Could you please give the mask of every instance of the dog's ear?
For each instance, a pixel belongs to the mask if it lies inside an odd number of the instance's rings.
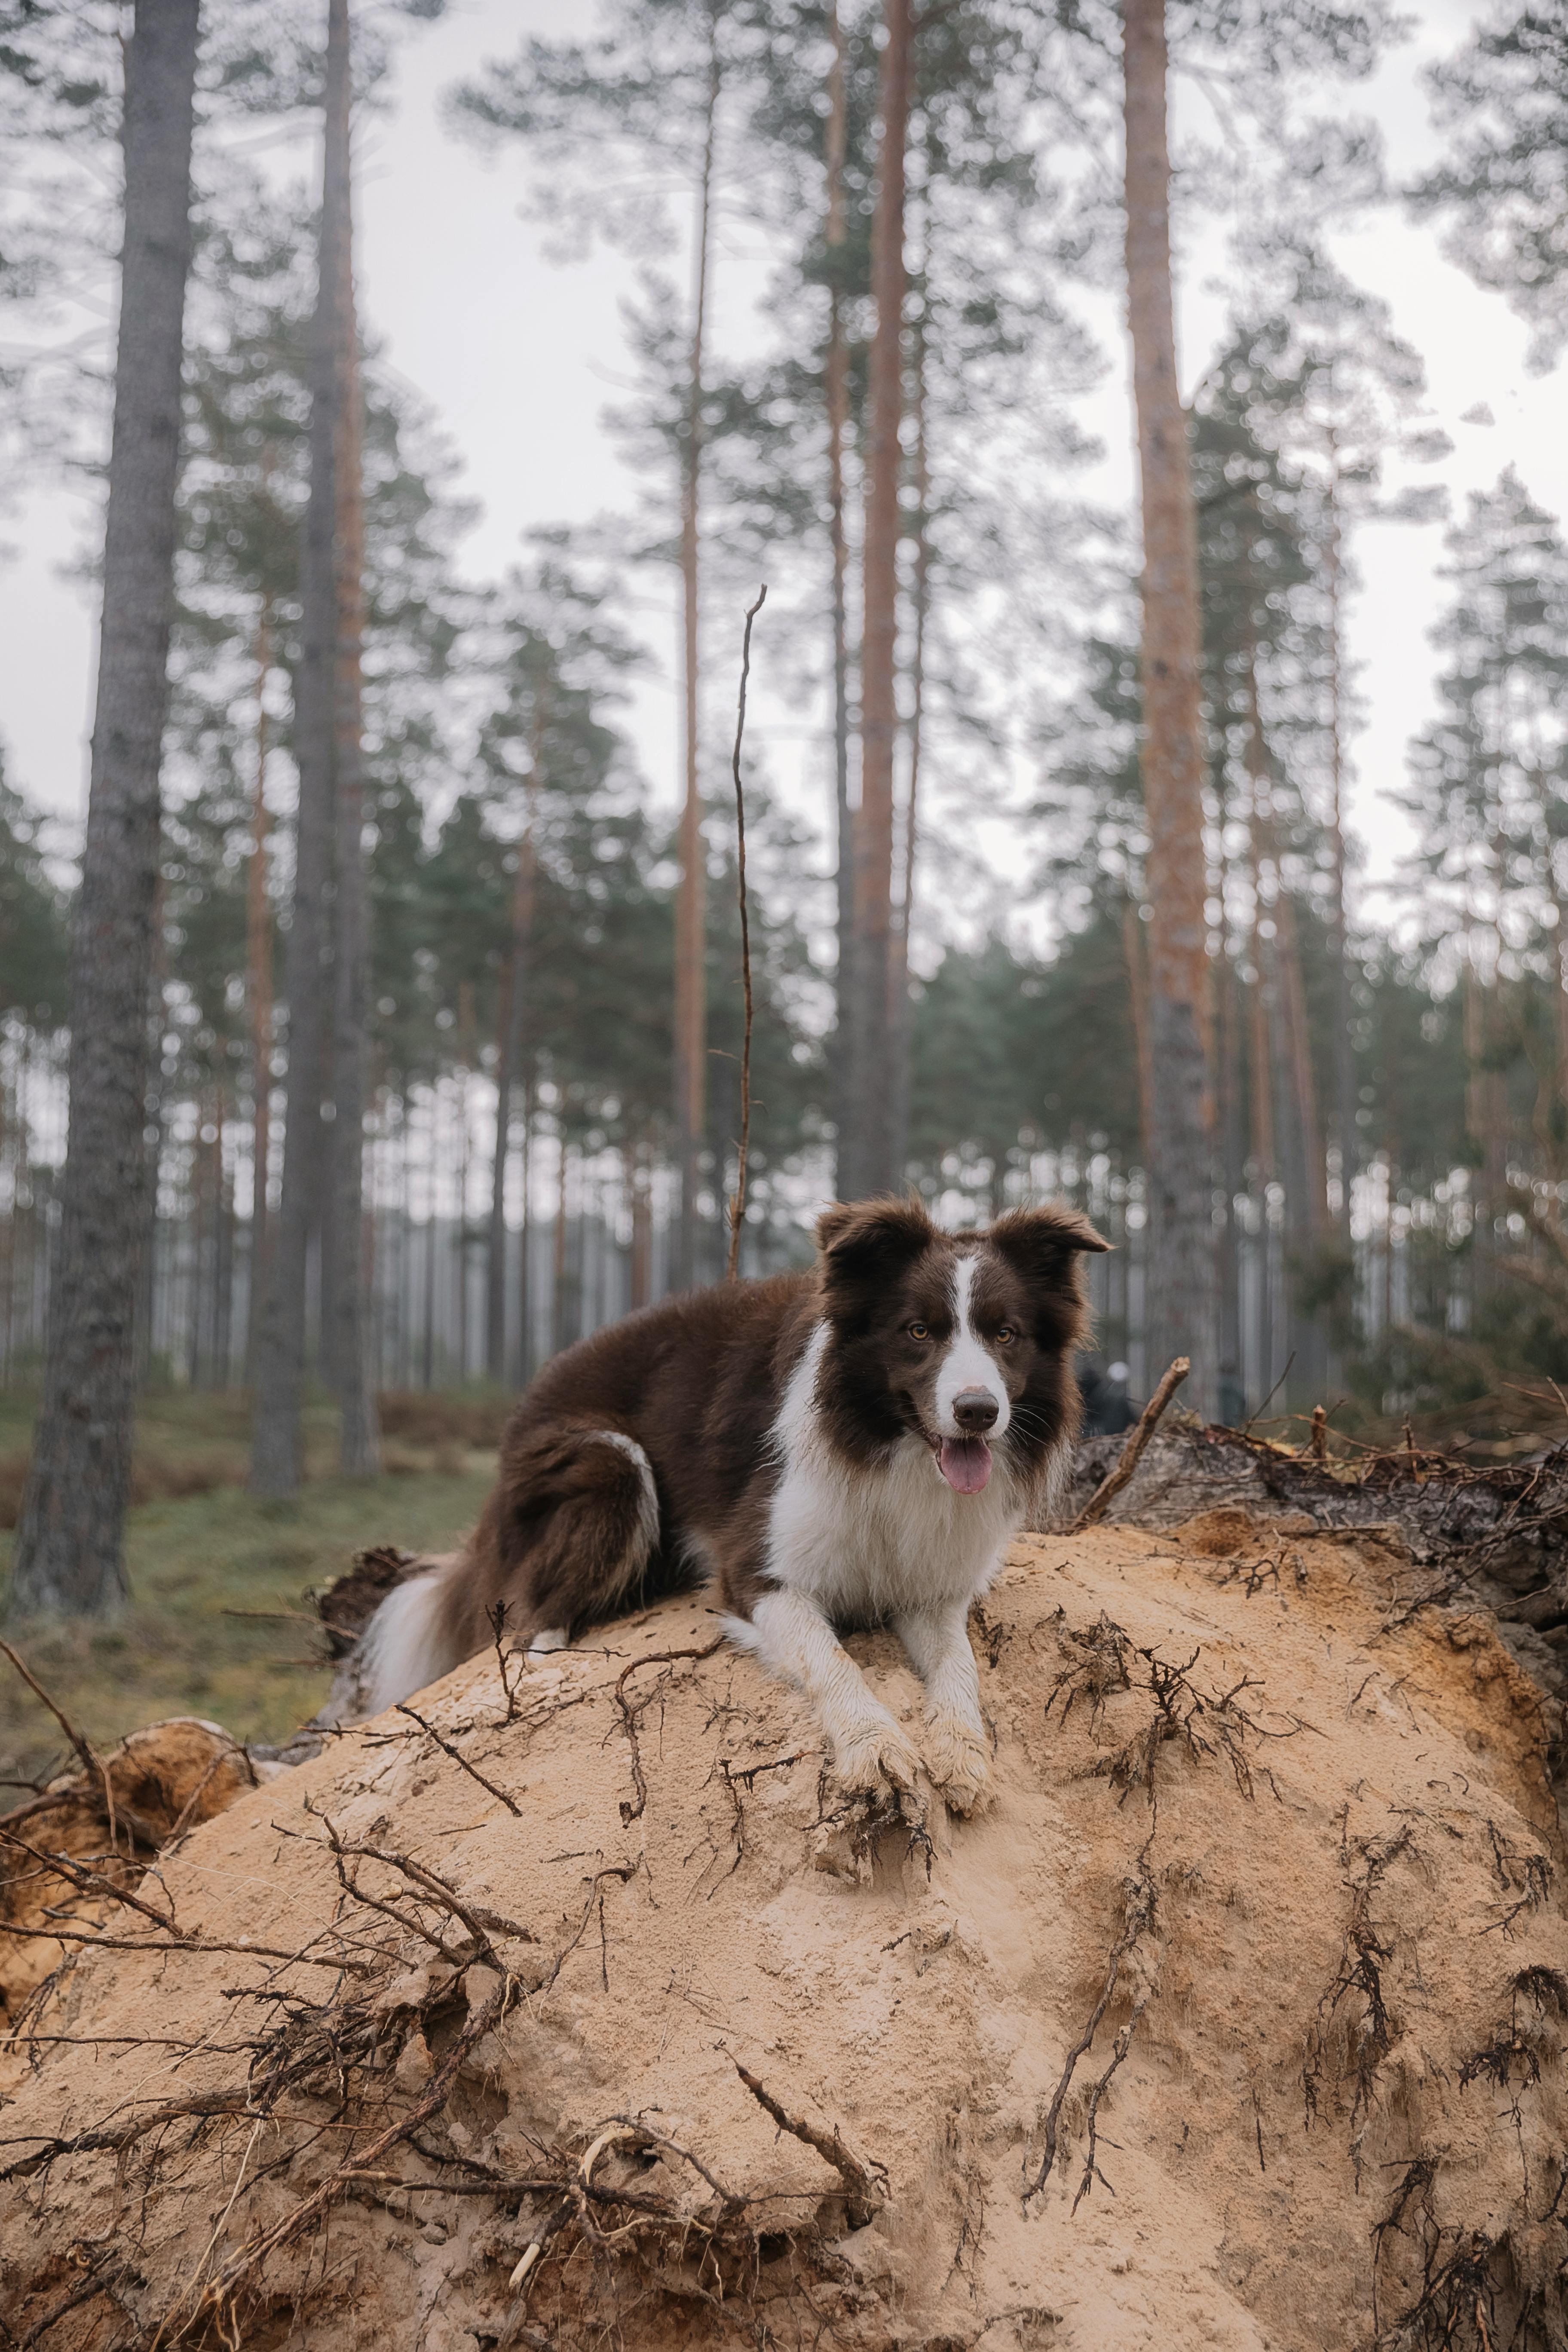
[[[938,1233],[922,1205],[913,1198],[884,1196],[851,1204],[834,1204],[818,1218],[816,1232],[824,1280],[829,1289],[858,1284],[872,1277],[882,1278],[920,1255]]]
[[[985,1239],[1026,1277],[1037,1281],[1075,1281],[1072,1272],[1078,1253],[1108,1251],[1111,1246],[1081,1213],[1062,1202],[1010,1212],[993,1223]]]

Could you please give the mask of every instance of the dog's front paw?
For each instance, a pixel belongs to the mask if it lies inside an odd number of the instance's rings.
[[[924,1745],[926,1768],[932,1782],[940,1790],[950,1811],[966,1816],[985,1809],[993,1795],[989,1752],[982,1730],[961,1715],[945,1711],[928,1717]]]
[[[868,1722],[836,1743],[834,1767],[824,1774],[819,1791],[819,1813],[809,1847],[815,1867],[855,1885],[872,1885],[881,1840],[889,1835],[900,1834],[912,1852],[917,1844],[928,1853],[927,1800],[915,1780],[922,1769],[918,1752],[895,1721]]]
[[[847,1790],[857,1795],[886,1792],[889,1787],[904,1794],[915,1792],[923,1762],[916,1748],[890,1715],[858,1725],[853,1734],[835,1743],[835,1776]]]

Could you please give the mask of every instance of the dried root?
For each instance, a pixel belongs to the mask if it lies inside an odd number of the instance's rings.
[[[1373,1922],[1372,1900],[1393,1862],[1414,1850],[1410,1824],[1406,1822],[1388,1838],[1347,1841],[1343,1850],[1348,1863],[1353,1852],[1361,1868],[1345,1880],[1352,1902],[1336,1973],[1321,1997],[1309,2035],[1302,2080],[1308,2121],[1314,2119],[1329,2063],[1332,2030],[1343,2011],[1348,2029],[1350,2066],[1355,2082],[1352,2110],[1352,2122],[1371,2103],[1376,2073],[1392,2047],[1397,2030],[1385,1998],[1383,1971],[1394,1957],[1391,1929]]]
[[[1154,1988],[1154,1971],[1138,1948],[1155,1935],[1156,1888],[1148,1864],[1153,1832],[1123,1884],[1121,1926],[1110,1951],[1100,1992],[1078,2042],[1068,2053],[1042,2124],[1043,2147],[1040,2167],[1025,2194],[1025,2205],[1042,2192],[1057,2160],[1062,2111],[1079,2061],[1089,2054],[1100,2027],[1121,1984],[1133,1983],[1133,1995],[1129,2014],[1114,2039],[1109,2062],[1090,2088],[1087,2118],[1088,2138],[1084,2168],[1071,2210],[1075,2212],[1096,2179],[1108,2187],[1098,2163],[1098,2123],[1100,2105],[1112,2078],[1125,2060],[1138,2021]]]

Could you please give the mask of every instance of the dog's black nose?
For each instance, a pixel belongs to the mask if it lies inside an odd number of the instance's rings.
[[[994,1425],[998,1416],[999,1407],[997,1401],[987,1389],[976,1386],[959,1392],[953,1399],[953,1413],[960,1429],[966,1433],[983,1433]]]

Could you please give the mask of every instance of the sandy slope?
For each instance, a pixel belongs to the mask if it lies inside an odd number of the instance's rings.
[[[1405,1572],[1385,1549],[1280,1537],[1229,1513],[1172,1535],[1118,1529],[1022,1542],[974,1630],[997,1744],[998,1802],[986,1820],[888,1832],[858,1871],[802,1706],[733,1653],[658,1661],[713,1641],[712,1619],[678,1602],[528,1675],[509,1725],[493,1656],[453,1675],[419,1706],[483,1782],[405,1717],[387,1717],[197,1830],[144,1885],[188,1937],[184,1948],[86,1956],[31,2018],[36,2046],[1,2060],[0,2164],[27,2168],[0,2189],[0,2312],[20,2339],[56,2312],[49,2347],[212,2340],[467,2352],[486,2344],[927,2347],[1562,2347],[1565,2335],[1568,1952],[1538,1696],[1482,1618],[1425,1611],[1392,1630]],[[875,1681],[912,1716],[917,1690],[889,1639],[857,1641]],[[340,1842],[438,1873],[461,1908],[391,1862],[327,1852],[328,1822]],[[828,2151],[777,2130],[736,2062]],[[1101,2000],[1115,1973],[1092,2043],[1058,2101],[1066,2063]],[[119,1914],[115,1931],[172,1944],[145,1916]],[[321,1965],[247,1957],[244,1938]],[[543,2240],[521,2294],[508,2275]]]

